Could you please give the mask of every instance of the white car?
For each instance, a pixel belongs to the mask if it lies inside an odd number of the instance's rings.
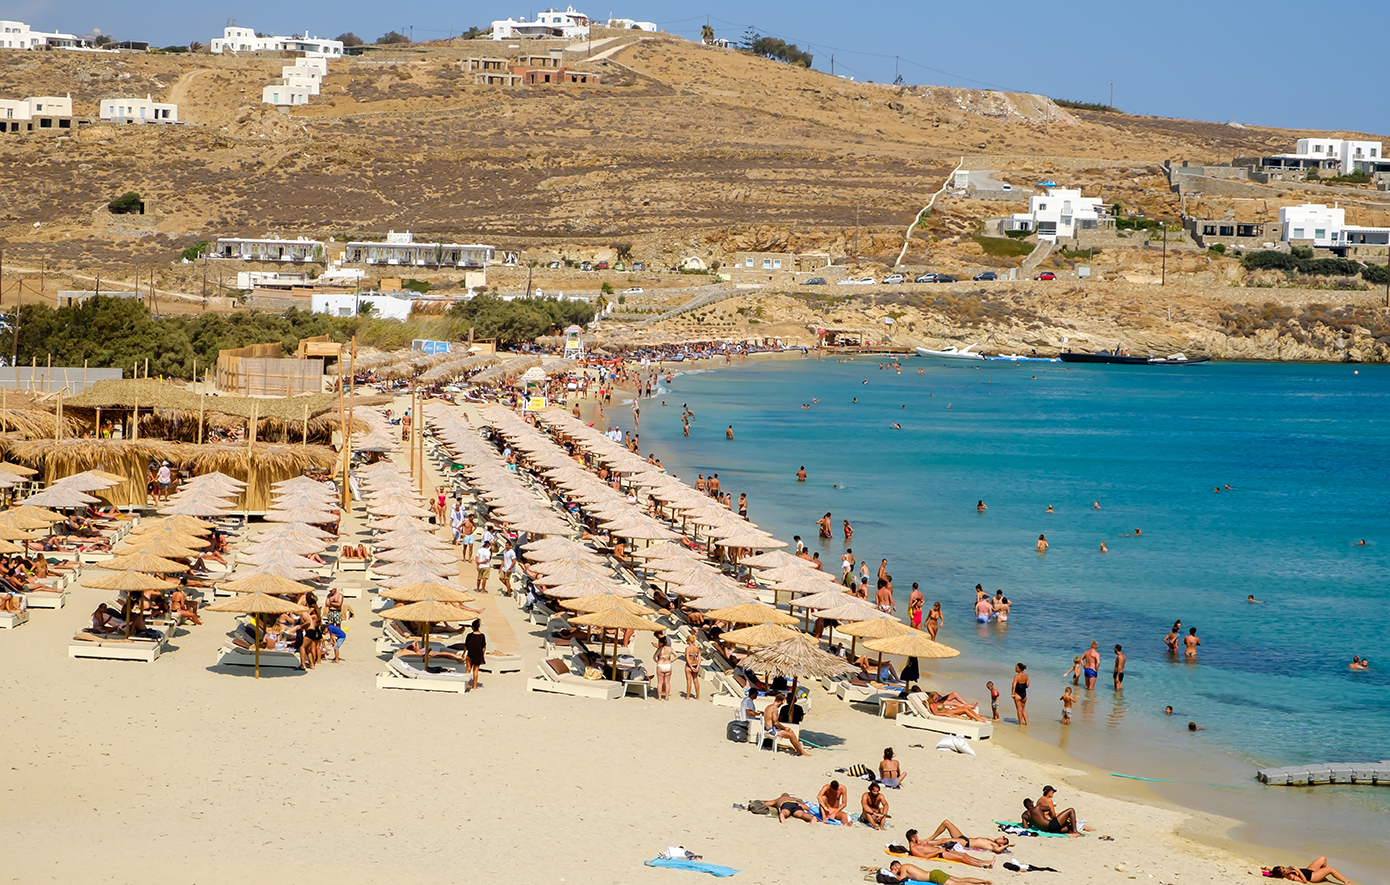
[[[886,285],[900,284],[904,283],[904,276],[898,272],[885,277],[881,282]]]
[[[874,285],[878,282],[872,277],[865,277],[858,280],[857,283],[859,285]]]
[[[632,287],[624,290],[621,294],[627,295],[644,294],[644,289],[640,287]]]

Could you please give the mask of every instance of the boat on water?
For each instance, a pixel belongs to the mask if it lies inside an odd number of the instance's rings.
[[[986,357],[987,360],[994,361],[1029,362],[1043,362],[1054,363],[1060,360],[1054,357],[1046,357],[1011,354],[1001,354],[990,357]]]
[[[1210,357],[1206,356],[1189,357],[1182,353],[1173,354],[1167,357],[1135,356],[1104,351],[1096,353],[1075,353],[1067,351],[1060,354],[1060,361],[1067,363],[1109,364],[1120,365],[1190,365],[1210,362]]]
[[[980,353],[972,352],[971,348],[978,346],[978,342],[962,349],[954,346],[950,346],[940,350],[934,350],[917,346],[916,351],[919,356],[931,358],[972,360],[985,360],[984,356]]]

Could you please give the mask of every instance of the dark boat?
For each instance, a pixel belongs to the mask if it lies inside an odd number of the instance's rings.
[[[1210,362],[1209,356],[1188,357],[1184,354],[1178,353],[1165,358],[1161,357],[1121,355],[1103,351],[1098,353],[1080,353],[1064,352],[1058,355],[1064,363],[1110,364],[1123,365],[1188,365]]]

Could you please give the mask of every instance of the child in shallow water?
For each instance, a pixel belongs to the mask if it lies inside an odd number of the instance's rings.
[[[1071,687],[1069,686],[1065,688],[1064,693],[1060,699],[1063,705],[1062,724],[1070,725],[1072,708],[1075,699]]]

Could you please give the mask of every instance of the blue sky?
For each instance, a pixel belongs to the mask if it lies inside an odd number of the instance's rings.
[[[1383,63],[1390,40],[1390,3],[1364,3],[1322,13],[1294,0],[1236,3],[1229,0],[1170,0],[1161,4],[1082,0],[1053,3],[1006,0],[954,4],[868,0],[853,2],[750,0],[686,3],[658,0],[608,0],[603,8],[584,0],[575,7],[595,18],[615,16],[654,21],[670,33],[696,38],[708,15],[717,34],[737,41],[749,25],[815,53],[815,68],[846,75],[887,83],[899,72],[908,83],[1019,90],[1084,101],[1109,101],[1112,80],[1116,106],[1133,113],[1316,130],[1344,130],[1390,133],[1390,90]],[[150,0],[125,5],[100,0],[8,0],[0,14],[46,29],[85,33],[97,28],[116,37],[166,45],[218,37],[228,18],[264,32],[335,36],[349,30],[369,41],[393,28],[429,40],[508,16],[531,18],[538,9],[525,0],[501,3],[400,0],[390,4],[352,0],[293,7],[268,0],[207,4]]]

